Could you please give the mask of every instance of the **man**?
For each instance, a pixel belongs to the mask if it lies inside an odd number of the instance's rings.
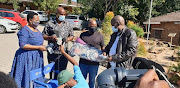
[[[125,26],[125,21],[123,17],[119,15],[115,16],[111,21],[112,29],[114,32],[111,36],[110,42],[109,43],[106,47],[104,51],[105,52],[104,55],[107,54],[109,55],[109,61],[113,61],[116,62],[116,67],[122,67],[131,69],[132,68],[132,64],[133,60],[134,59],[136,55],[137,47],[138,43],[137,38],[135,31],[132,30]]]
[[[74,58],[69,55],[64,51],[64,48],[61,44],[60,49],[60,50],[65,57],[74,65],[74,75],[69,71],[68,70],[64,70],[59,73],[57,78],[58,82],[58,84],[61,85],[57,88],[63,88],[67,86],[73,88],[89,88],[89,87],[84,77],[83,76],[81,71],[78,65],[78,64]]]
[[[147,71],[144,75],[144,76],[141,77],[136,83],[135,87],[133,88],[169,88],[169,87],[168,83],[164,80],[159,80],[159,78],[155,71],[151,69],[152,70]]]
[[[98,32],[97,31],[97,24],[95,20],[91,19],[90,19],[88,23],[88,28],[86,28],[90,31],[87,31],[81,34],[80,37],[85,43],[89,45],[98,49],[104,49],[104,43],[103,36]],[[81,57],[79,63],[81,64],[79,65],[83,75],[86,80],[88,72],[89,74],[89,86],[90,88],[94,88],[95,80],[96,75],[97,75],[99,64],[98,62],[90,61],[86,60],[82,58]]]
[[[73,38],[73,29],[65,20],[65,16],[66,14],[64,8],[60,7],[57,8],[56,16],[56,20],[50,20],[46,25],[42,33],[43,33],[43,36],[45,40],[48,40],[48,44],[53,43],[55,45],[57,45],[57,48],[56,46],[53,54],[51,54],[48,52],[47,58],[48,56],[48,61],[49,63],[54,62],[55,62],[55,70],[57,70],[61,71],[65,69],[66,69],[67,65],[67,61],[68,62],[66,58],[62,55],[61,54],[59,50],[58,51],[57,38],[58,38],[62,37],[65,42],[71,41]],[[67,53],[67,43],[65,43],[65,49]],[[50,77],[51,78],[52,78],[51,74]],[[55,78],[57,78],[56,76],[55,74]]]

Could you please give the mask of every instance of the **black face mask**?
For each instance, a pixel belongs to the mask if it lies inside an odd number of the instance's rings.
[[[92,33],[96,32],[98,28],[96,27],[90,27],[87,29],[91,32],[89,33]]]

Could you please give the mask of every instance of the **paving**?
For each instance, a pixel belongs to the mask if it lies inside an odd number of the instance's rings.
[[[12,33],[10,33],[0,34],[0,71],[5,72],[3,73],[9,74],[9,73],[11,70],[12,65],[14,57],[16,51],[19,47],[18,43],[18,39],[17,35],[18,29],[16,32]],[[47,52],[45,52],[47,51],[43,52],[44,58],[44,65],[47,65],[48,64],[47,59]],[[73,71],[73,66],[69,61],[68,64],[67,69],[71,71],[72,73]],[[44,25],[40,24],[42,25],[38,26],[38,28],[42,33],[44,26]],[[102,72],[104,69],[105,71],[105,68],[101,66],[99,68],[98,74]],[[76,36],[77,36],[82,32],[80,31],[76,31],[78,30],[74,31],[75,35]],[[79,62],[79,57],[77,56],[73,57]],[[47,45],[47,41],[44,41],[44,45]],[[47,73],[46,77],[48,78],[49,76]],[[69,44],[72,45],[72,43]]]

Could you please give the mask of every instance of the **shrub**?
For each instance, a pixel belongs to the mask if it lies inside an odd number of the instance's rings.
[[[144,31],[142,27],[141,27],[137,24],[136,24],[132,21],[128,21],[127,26],[135,31],[137,35],[137,37],[141,37],[140,38],[144,36]]]
[[[93,17],[92,19],[96,21],[97,18]]]
[[[114,13],[112,12],[107,12],[105,16],[104,20],[102,24],[102,29],[101,34],[103,35],[104,39],[105,46],[109,43],[110,39],[110,35],[113,33],[111,27],[112,27],[111,23],[111,19],[114,17]]]
[[[144,42],[140,41],[139,42],[137,49],[137,56],[146,57],[148,53],[146,48]]]
[[[174,65],[169,68],[169,72],[167,72],[171,75],[169,75],[170,77],[170,81],[173,83],[177,84],[178,81],[180,81],[180,64],[179,62],[177,66],[175,65]]]

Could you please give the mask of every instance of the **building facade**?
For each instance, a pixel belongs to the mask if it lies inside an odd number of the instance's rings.
[[[161,41],[170,42],[171,42],[171,37],[169,37],[173,34],[175,34],[175,35],[172,39],[172,44],[175,45],[180,45],[180,11],[176,11],[176,12],[169,13],[164,15],[152,18],[150,24],[151,24],[150,31],[150,36],[151,38],[155,38]],[[148,25],[149,22],[148,21],[143,23],[146,25]]]

